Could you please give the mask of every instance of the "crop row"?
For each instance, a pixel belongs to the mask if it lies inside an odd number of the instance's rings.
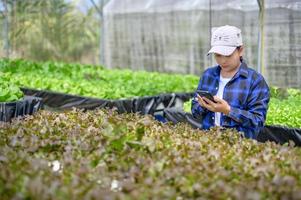
[[[12,60],[2,59],[0,62],[0,73],[1,71],[0,81],[1,85],[0,90],[0,102],[17,100],[23,96],[18,87],[23,87],[61,92],[70,94],[107,99],[131,98],[132,97],[157,95],[162,93],[185,92],[190,92],[194,91],[199,79],[197,76],[187,75],[172,75],[153,72],[152,73],[143,71],[135,72],[128,70],[108,70],[100,66],[96,66],[75,64],[69,64],[50,62],[41,63],[22,60]],[[269,106],[267,117],[267,124],[276,125],[283,125],[293,127],[301,127],[301,91],[292,89],[287,90],[271,87],[271,93],[272,97]],[[185,105],[185,111],[190,112],[190,102]]]
[[[17,120],[9,124],[0,124],[0,199],[95,199],[99,198],[108,199],[194,199],[198,198],[211,199],[300,199],[301,189],[301,152],[299,148],[293,148],[289,145],[280,146],[270,142],[262,144],[252,140],[242,138],[237,131],[213,129],[209,131],[195,130],[185,124],[179,124],[175,126],[160,123],[149,116],[140,116],[136,114],[118,114],[112,111],[98,110],[83,112],[79,110],[74,110],[60,113],[41,111],[33,116],[29,116],[24,120]]]
[[[189,92],[193,91],[199,79],[195,76],[189,75],[176,75],[162,74],[155,72],[147,72],[143,71],[135,72],[128,70],[109,70],[99,66],[73,64],[69,64],[49,62],[40,63],[22,60],[10,60],[4,59],[0,61],[0,70],[10,78],[10,82],[18,86],[36,89],[48,90],[90,97],[93,97],[105,99],[112,99],[129,98],[139,96],[148,96],[157,95],[162,93],[185,92]]]

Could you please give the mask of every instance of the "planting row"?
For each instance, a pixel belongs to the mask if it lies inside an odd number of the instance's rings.
[[[115,99],[157,95],[163,93],[186,92],[194,92],[199,77],[190,75],[173,75],[144,72],[135,72],[128,70],[108,70],[98,66],[71,64],[67,64],[50,62],[40,63],[22,60],[12,60],[2,59],[0,62],[0,81],[1,85],[0,90],[0,102],[15,101],[23,96],[18,86],[39,89],[63,92],[69,94],[75,94],[90,97],[95,97],[103,99]],[[267,124],[276,125],[283,125],[291,127],[301,127],[301,94],[300,90],[290,89],[287,90],[271,87],[271,99],[267,117]],[[190,112],[190,102],[185,107],[185,111]]]
[[[183,92],[190,92],[194,90],[198,81],[198,77],[190,75],[176,75],[162,74],[154,72],[150,73],[145,71],[135,72],[128,70],[109,70],[99,66],[57,63],[51,62],[39,63],[22,60],[0,60],[0,70],[10,78],[10,83],[13,83],[18,86],[23,87],[37,89],[47,90],[90,97],[94,97],[104,99],[112,99],[129,98],[139,96],[150,96],[164,93]]]
[[[299,148],[293,148],[289,145],[281,146],[274,143],[258,143],[253,140],[243,139],[237,131],[213,129],[209,131],[202,131],[193,129],[184,123],[174,126],[159,123],[150,116],[140,116],[136,114],[118,114],[112,111],[98,110],[83,112],[79,110],[74,110],[67,112],[57,113],[42,111],[21,121],[15,121],[10,124],[0,124],[0,199],[95,199],[99,198],[108,199],[194,199],[198,198],[211,199],[301,199],[301,179],[300,175],[301,157],[301,152]]]
[[[193,92],[198,84],[199,77],[192,75],[174,75],[142,71],[136,72],[128,70],[109,70],[99,66],[72,64],[49,62],[39,63],[20,59],[16,60],[0,59],[0,72],[2,72],[0,78],[1,85],[7,81],[12,85],[34,89],[47,90],[90,97],[94,97],[104,99],[115,99],[156,95],[164,93],[185,92]],[[271,87],[271,96],[280,99],[284,99],[291,95],[300,95],[300,91],[292,89],[287,90]],[[12,94],[18,93],[17,98],[21,94],[10,88]]]

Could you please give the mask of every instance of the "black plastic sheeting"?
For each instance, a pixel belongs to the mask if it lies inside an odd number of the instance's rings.
[[[26,115],[30,115],[36,112],[40,109],[42,108],[42,99],[37,97],[27,96],[26,96],[21,100],[13,102],[6,102],[0,103],[0,121],[6,122],[10,122],[13,118],[20,117]]]
[[[289,141],[293,141],[296,147],[297,146],[301,146],[301,129],[295,128],[290,128],[282,126],[274,126],[266,125],[260,132],[257,137],[257,141],[261,142],[265,142],[269,141],[274,142],[280,144],[289,143]],[[202,128],[201,121],[203,119],[197,119],[193,117],[191,113],[187,113],[182,110],[183,109],[173,108],[167,108],[165,109],[164,110],[164,116],[167,120],[172,122],[175,124],[180,122],[184,122],[190,124],[192,127],[201,129]]]
[[[42,98],[42,102],[45,107],[58,110],[70,109],[74,107],[81,109],[88,110],[99,108],[116,108],[119,113],[137,113],[154,115],[156,119],[162,122],[170,121],[174,123],[184,122],[190,124],[192,127],[202,129],[201,120],[203,119],[196,119],[189,113],[184,112],[182,109],[182,104],[193,96],[193,93],[180,93],[162,94],[155,96],[151,96],[129,99],[112,100],[92,98],[49,91],[21,88],[24,94]],[[258,135],[257,140],[260,142],[272,141],[281,144],[283,144],[293,140],[296,146],[301,146],[301,129],[284,127],[282,126],[265,126]],[[15,113],[11,114],[15,116]]]
[[[301,146],[301,129],[295,128],[290,128],[282,126],[274,126],[266,125],[259,134],[257,138],[257,140],[261,142],[272,141],[277,143],[282,144],[286,143],[290,141],[293,141],[296,146]]]
[[[188,113],[183,111],[182,108],[168,108],[164,109],[164,116],[167,120],[172,122],[175,124],[179,123],[180,122],[185,122],[190,124],[193,128],[197,128],[202,129],[202,125],[201,120],[203,119],[197,119],[192,116],[192,114]]]
[[[157,116],[163,116],[163,109],[171,107],[181,107],[184,101],[188,101],[193,95],[193,93],[180,93],[162,94],[155,96],[149,96],[137,98],[129,99],[110,100],[104,99],[99,99],[61,93],[42,90],[38,90],[25,88],[20,89],[27,95],[39,97],[43,99],[42,101],[45,107],[49,107],[52,109],[62,110],[67,109],[74,107],[81,109],[89,110],[97,108],[117,108],[118,113],[134,113],[149,114]]]

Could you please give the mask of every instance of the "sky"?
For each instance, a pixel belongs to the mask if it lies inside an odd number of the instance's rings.
[[[94,6],[91,1],[92,0],[66,0],[67,2],[71,2],[71,1],[75,2],[75,5],[76,3],[78,9],[83,12],[85,13],[88,9]],[[101,1],[103,1],[105,3],[111,0],[95,0],[93,1],[98,5],[102,4],[101,3]]]
[[[94,5],[91,2],[91,0],[64,0],[67,2],[73,2],[78,6],[76,6],[80,11],[85,12],[91,7]],[[94,0],[94,1],[97,5],[98,1],[98,0]]]

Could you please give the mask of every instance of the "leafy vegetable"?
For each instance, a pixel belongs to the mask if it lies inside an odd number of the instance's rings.
[[[110,110],[98,110],[86,112],[79,110],[73,110],[68,112],[56,113],[42,111],[21,121],[16,120],[9,124],[0,124],[0,195],[2,200],[11,199],[95,199],[100,197],[106,199],[246,199],[300,199],[301,182],[300,172],[301,160],[301,150],[297,148],[292,148],[292,144],[281,146],[270,142],[262,144],[253,140],[243,139],[237,131],[214,129],[207,131],[195,130],[185,124],[180,124],[173,126],[156,121],[150,116],[140,116],[136,114],[124,114],[120,115]]]
[[[128,70],[109,70],[99,66],[72,64],[55,63],[51,62],[39,63],[22,60],[8,60],[4,59],[0,61],[0,71],[9,74],[12,82],[19,86],[30,88],[48,90],[84,96],[111,99],[129,98],[131,97],[157,95],[162,93],[183,92],[188,92],[193,91],[198,80],[197,76],[187,75],[177,75],[163,74],[152,72],[153,73],[142,71],[136,72]]]
[[[19,87],[18,87],[12,83],[9,82],[8,76],[2,73],[0,73],[0,102],[9,102],[16,101],[22,98],[23,96],[23,94]]]

